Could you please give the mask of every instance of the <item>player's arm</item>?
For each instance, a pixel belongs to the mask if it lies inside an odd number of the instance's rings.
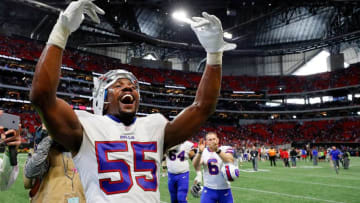
[[[30,100],[35,107],[50,133],[56,141],[74,153],[76,153],[81,144],[83,131],[80,123],[72,108],[64,100],[57,98],[56,91],[59,83],[62,60],[62,55],[69,35],[79,27],[84,17],[84,12],[96,22],[100,22],[95,12],[102,13],[104,12],[95,6],[90,0],[79,0],[81,1],[72,2],[65,11],[60,14],[59,18],[50,35],[47,45],[44,49],[37,64],[32,84],[32,88],[30,94]]]
[[[184,141],[195,134],[200,127],[215,110],[218,97],[220,92],[222,72],[222,57],[223,51],[235,48],[235,45],[227,44],[223,39],[223,32],[220,20],[216,17],[203,12],[203,18],[197,17],[192,18],[194,21],[191,25],[201,44],[205,49],[207,53],[207,64],[196,93],[195,99],[192,105],[186,108],[172,121],[167,124],[165,130],[164,151],[168,148]]]
[[[195,155],[195,156],[192,161],[194,167],[196,171],[200,171],[201,169],[201,157],[203,152],[205,148],[205,141],[202,139],[200,139],[198,146],[198,151]]]
[[[194,160],[192,159],[194,158],[196,154],[196,150],[194,149],[192,149],[190,150],[188,155],[189,155],[190,160]]]
[[[222,162],[228,163],[232,163],[234,162],[234,158],[232,153],[228,152],[219,151],[221,152],[217,154],[220,156],[219,157],[224,161]]]
[[[217,150],[216,148],[216,152],[220,158],[221,158],[223,162],[228,163],[232,163],[234,162],[234,158],[233,153],[234,155],[234,150],[231,148],[227,148],[226,150],[218,148]]]
[[[202,162],[201,160],[202,152],[198,151],[197,155],[196,153],[195,155],[192,162],[195,170],[196,172],[196,177],[194,179],[194,184],[201,183],[202,181],[202,177],[201,168]]]

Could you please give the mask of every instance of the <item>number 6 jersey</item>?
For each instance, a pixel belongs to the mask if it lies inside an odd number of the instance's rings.
[[[224,164],[222,160],[216,152],[210,151],[209,148],[205,148],[202,154],[201,159],[201,163],[203,164],[204,168],[204,173],[203,177],[204,181],[204,186],[208,188],[217,190],[228,189],[230,188],[230,182],[225,179],[221,172],[221,168],[223,164]],[[222,152],[229,153],[233,153],[233,149],[229,146],[221,146],[220,148]]]
[[[82,184],[84,188],[86,199],[88,203],[111,202],[126,202],[131,203],[156,202],[160,202],[159,181],[160,164],[163,152],[163,147],[165,127],[168,121],[165,117],[160,114],[153,114],[146,117],[136,118],[131,126],[126,126],[114,117],[97,115],[91,114],[85,111],[75,111],[82,125],[84,132],[81,146],[77,154],[73,159],[76,166],[79,172]]]

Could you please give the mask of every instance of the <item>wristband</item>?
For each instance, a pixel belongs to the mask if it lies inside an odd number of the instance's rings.
[[[218,154],[222,153],[221,152],[221,149],[219,149],[215,152]]]
[[[206,63],[209,65],[222,65],[222,60],[223,52],[217,52],[213,53],[207,53],[207,59]]]
[[[58,20],[49,36],[49,38],[47,44],[52,44],[57,46],[63,49],[64,51],[67,41],[67,40],[70,34],[70,32],[66,27],[62,25],[62,23]]]

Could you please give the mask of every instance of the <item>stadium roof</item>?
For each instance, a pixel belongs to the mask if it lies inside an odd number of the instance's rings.
[[[85,23],[80,32],[89,32],[93,34],[91,40],[81,34],[73,42],[90,46],[119,46],[142,42],[158,46],[194,50],[200,50],[195,36],[188,26],[180,23],[171,18],[171,13],[177,9],[182,8],[186,10],[189,16],[199,16],[203,10],[220,17],[225,31],[233,34],[232,42],[237,43],[238,47],[234,54],[248,54],[273,55],[299,52],[333,45],[341,42],[360,39],[360,2],[356,1],[336,0],[307,0],[299,1],[281,0],[229,0],[225,1],[211,0],[100,0],[94,2],[106,11],[106,15],[102,17],[102,24],[96,26],[89,22]],[[2,0],[0,4],[0,22],[16,25],[28,36],[34,38],[45,39],[56,20],[57,13],[68,5],[71,0]]]

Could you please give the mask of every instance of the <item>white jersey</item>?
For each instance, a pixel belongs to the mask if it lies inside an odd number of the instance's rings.
[[[225,179],[221,172],[221,169],[223,165],[223,161],[222,160],[216,152],[213,152],[208,149],[210,148],[205,148],[202,154],[201,159],[201,163],[203,164],[204,168],[204,173],[203,177],[204,181],[204,186],[211,189],[221,190],[224,189],[229,189],[230,187],[230,182]],[[233,149],[229,146],[221,146],[220,148],[222,152],[229,153],[233,153]]]
[[[6,190],[10,188],[16,180],[17,177],[19,173],[19,169],[18,165],[14,166],[11,166],[10,162],[10,158],[8,157],[6,153],[4,153],[2,159],[0,157],[0,190]]]
[[[171,149],[168,150],[166,158],[167,168],[169,173],[176,174],[184,173],[189,171],[189,162],[188,164],[189,153],[193,147],[194,145],[193,143],[189,141],[185,141],[185,142],[176,146]]]
[[[79,172],[81,181],[85,192],[86,199],[88,203],[110,202],[130,202],[134,203],[153,202],[160,202],[159,184],[160,166],[163,153],[163,147],[165,128],[167,119],[160,114],[152,114],[146,117],[137,118],[131,126],[125,126],[120,122],[107,116],[103,116],[91,114],[85,111],[75,111],[82,125],[84,132],[81,146],[77,154],[73,159],[76,166]]]

